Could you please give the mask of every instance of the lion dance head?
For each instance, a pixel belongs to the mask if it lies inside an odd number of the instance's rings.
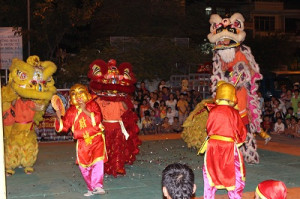
[[[107,63],[101,59],[97,59],[90,64],[89,68],[88,76],[90,79],[90,89],[96,94],[100,96],[125,96],[131,93],[135,90],[134,84],[137,83],[132,70],[132,66],[129,62],[121,63],[118,67],[115,59],[110,59]]]

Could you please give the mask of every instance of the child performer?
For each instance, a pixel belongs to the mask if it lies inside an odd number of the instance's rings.
[[[287,197],[287,189],[285,185],[282,181],[268,180],[267,180],[258,184],[255,194],[255,199],[286,199]]]
[[[87,185],[88,191],[84,196],[91,196],[95,194],[105,194],[103,187],[104,163],[107,159],[104,138],[103,127],[101,122],[102,118],[100,108],[96,102],[92,100],[92,97],[85,86],[80,84],[76,84],[70,88],[70,108],[66,112],[65,116],[61,117],[61,110],[55,110],[58,118],[55,123],[56,131],[60,132],[62,131],[67,133],[70,128],[73,133],[74,139],[77,139],[76,151],[77,155],[77,162],[83,177]]]
[[[235,87],[229,83],[220,80],[217,87],[215,101],[217,105],[208,105],[211,109],[209,113],[207,124],[207,134],[209,138],[206,142],[207,148],[204,160],[203,172],[204,184],[204,198],[209,199],[215,198],[216,189],[227,189],[229,198],[237,199],[242,198],[242,193],[245,186],[245,169],[242,155],[237,147],[245,141],[247,132],[240,115],[239,114],[238,110],[233,108],[237,102],[237,99],[235,93]]]

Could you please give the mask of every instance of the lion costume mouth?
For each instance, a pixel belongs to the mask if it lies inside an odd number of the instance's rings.
[[[239,46],[240,44],[240,43],[232,38],[228,37],[222,37],[216,41],[214,48],[214,50],[219,49],[225,49]]]

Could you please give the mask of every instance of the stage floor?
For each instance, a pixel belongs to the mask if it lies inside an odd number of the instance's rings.
[[[180,134],[171,134],[169,135],[141,136],[143,143],[140,148],[140,152],[134,165],[126,166],[127,173],[126,176],[115,178],[111,176],[105,176],[104,187],[108,194],[100,196],[84,197],[83,195],[86,191],[86,185],[75,162],[75,143],[71,142],[45,143],[40,143],[39,148],[39,154],[35,167],[36,171],[30,175],[26,175],[21,168],[16,169],[16,174],[6,179],[7,187],[7,199],[21,199],[25,198],[40,199],[61,199],[97,198],[110,199],[162,199],[161,184],[161,171],[169,164],[175,162],[187,163],[194,170],[197,186],[196,197],[200,198],[203,194],[203,185],[202,174],[203,156],[196,156],[196,150],[188,149],[186,145],[180,138]],[[259,182],[268,179],[274,179],[284,181],[289,189],[288,198],[295,198],[292,194],[299,193],[300,181],[300,139],[292,140],[281,137],[274,137],[272,141],[267,145],[263,145],[262,140],[258,140],[259,146],[260,164],[256,165],[246,165],[246,186],[244,192],[243,198],[253,198],[253,192]],[[227,198],[224,191],[218,191],[217,194],[221,194],[216,198]]]

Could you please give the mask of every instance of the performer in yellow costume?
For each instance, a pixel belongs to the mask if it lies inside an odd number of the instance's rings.
[[[19,166],[25,167],[24,168],[25,173],[29,174],[34,171],[33,166],[36,160],[38,152],[38,147],[36,134],[34,131],[33,125],[42,120],[45,108],[52,96],[56,91],[52,74],[56,71],[56,67],[54,63],[49,61],[40,61],[39,56],[30,56],[25,62],[16,58],[12,60],[12,64],[9,69],[10,71],[8,84],[2,88],[3,104],[4,129],[5,141],[5,160],[6,174],[11,175],[15,173],[14,169]]]

